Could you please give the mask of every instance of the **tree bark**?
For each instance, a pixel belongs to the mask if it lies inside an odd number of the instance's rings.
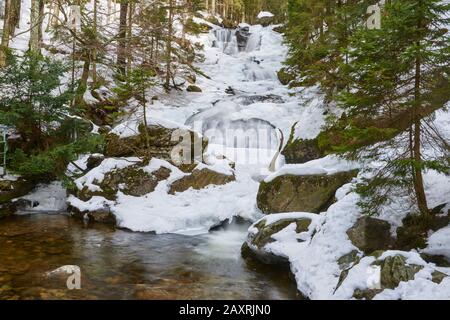
[[[41,25],[40,20],[40,5],[41,1],[39,0],[31,0],[31,10],[30,23],[31,25],[29,45],[29,50],[32,52],[40,53],[40,33],[39,29]]]
[[[168,29],[166,43],[166,68],[165,87],[166,91],[170,91],[170,83],[172,75],[171,74],[171,70],[172,48],[172,44],[173,22],[173,0],[169,1],[168,25]]]
[[[10,15],[11,7],[11,0],[5,0],[4,22],[1,44],[0,49],[0,67],[4,67],[6,64],[6,59],[7,51],[9,47],[10,31],[10,21],[11,13]]]
[[[118,41],[117,60],[118,70],[120,74],[125,75],[126,73],[126,65],[127,61],[126,57],[127,33],[127,26],[128,4],[128,0],[122,0],[120,4],[120,19],[119,26]]]

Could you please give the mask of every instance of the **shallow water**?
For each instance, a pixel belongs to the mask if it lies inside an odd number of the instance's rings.
[[[214,231],[207,235],[193,237],[178,235],[157,235],[145,233],[134,233],[102,225],[88,225],[64,215],[33,214],[0,220],[0,299],[299,299],[294,283],[287,270],[278,270],[243,260],[240,255],[240,248],[245,238],[248,225],[235,223]],[[81,290],[68,290],[66,286],[67,274],[47,277],[46,273],[65,265],[78,265],[81,269]]]

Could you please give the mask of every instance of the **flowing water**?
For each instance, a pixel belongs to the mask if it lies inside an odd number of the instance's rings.
[[[233,223],[203,236],[157,235],[146,233],[134,233],[103,225],[89,225],[71,218],[66,215],[34,214],[18,216],[2,220],[0,227],[0,299],[294,299],[298,298],[294,281],[290,278],[288,270],[279,270],[244,261],[240,255],[240,247],[244,241],[248,225],[244,223]],[[68,290],[66,285],[67,275],[48,276],[47,273],[65,265],[75,265],[81,268],[81,290]]]

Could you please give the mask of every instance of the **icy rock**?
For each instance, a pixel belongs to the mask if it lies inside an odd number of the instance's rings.
[[[391,227],[389,223],[385,221],[367,216],[360,217],[353,227],[346,232],[353,245],[354,245],[359,249],[367,254],[369,254],[377,250],[386,250],[390,248],[394,241],[391,236],[390,229]]]
[[[285,212],[307,212],[318,213],[326,209],[333,202],[336,191],[342,186],[350,182],[357,174],[357,170],[341,172],[333,174],[290,175],[285,175],[279,176],[268,182],[261,182],[257,198],[258,208],[265,214]]]

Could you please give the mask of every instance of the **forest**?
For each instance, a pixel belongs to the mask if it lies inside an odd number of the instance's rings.
[[[137,299],[352,300],[448,300],[450,295],[450,1],[435,0],[0,0],[0,242],[9,244],[0,248],[0,299]]]

